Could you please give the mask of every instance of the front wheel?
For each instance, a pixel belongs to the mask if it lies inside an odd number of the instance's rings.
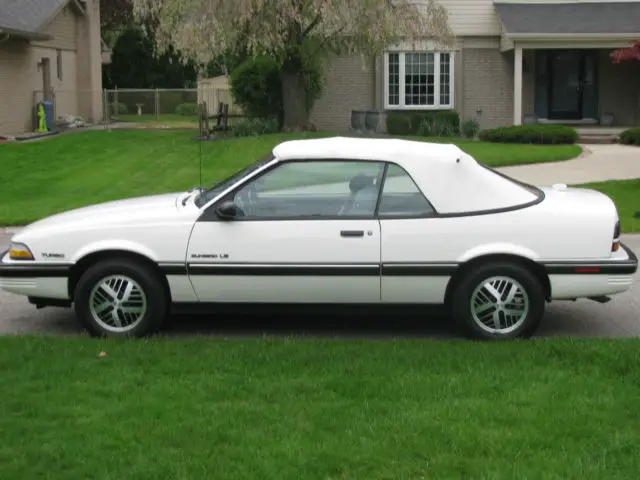
[[[144,265],[124,259],[113,259],[100,262],[90,267],[79,280],[74,296],[75,310],[79,321],[92,336],[140,337],[156,332],[161,326],[168,313],[168,298],[162,283],[153,271]]]
[[[468,274],[456,287],[453,296],[452,314],[457,323],[469,336],[479,339],[504,339],[527,338],[535,333],[544,314],[545,296],[542,286],[536,276],[523,266],[509,263],[484,265]]]

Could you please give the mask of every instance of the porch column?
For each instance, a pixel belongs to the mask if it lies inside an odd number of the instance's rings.
[[[523,51],[521,46],[514,45],[514,84],[513,107],[513,125],[522,125],[522,101],[523,79],[522,67],[523,61]]]

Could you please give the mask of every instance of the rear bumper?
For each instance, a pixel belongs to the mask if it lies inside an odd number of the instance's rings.
[[[3,251],[0,255],[0,289],[10,293],[27,296],[68,300],[68,281],[71,265],[65,264],[48,264],[29,262],[19,263],[15,262],[9,263],[3,261],[8,251]]]
[[[549,262],[544,265],[549,276],[551,287],[551,298],[555,300],[605,296],[623,293],[631,288],[635,280],[635,275],[638,269],[638,259],[636,255],[628,246],[621,244],[621,249],[626,253],[625,258],[591,262]]]

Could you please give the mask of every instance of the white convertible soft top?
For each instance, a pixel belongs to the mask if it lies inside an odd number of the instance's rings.
[[[326,138],[298,140],[283,142],[274,148],[273,153],[278,160],[309,159],[337,159],[393,162],[399,165],[407,171],[438,212],[445,214],[464,213],[507,208],[534,202],[538,197],[537,193],[502,176],[482,166],[472,157],[455,145],[396,139],[337,137]]]

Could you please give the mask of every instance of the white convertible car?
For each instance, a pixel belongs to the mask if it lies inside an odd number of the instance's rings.
[[[213,306],[223,304],[385,305],[448,306],[457,324],[472,337],[486,339],[528,337],[536,330],[548,301],[587,298],[602,302],[632,286],[638,258],[619,241],[620,223],[613,200],[599,192],[562,186],[536,187],[518,182],[483,166],[456,146],[399,140],[337,137],[283,142],[267,156],[211,188],[105,203],[58,214],[32,224],[14,237],[9,251],[0,254],[0,288],[27,297],[35,306],[74,306],[79,322],[93,335],[142,336],[158,330],[169,313],[186,306]]]

